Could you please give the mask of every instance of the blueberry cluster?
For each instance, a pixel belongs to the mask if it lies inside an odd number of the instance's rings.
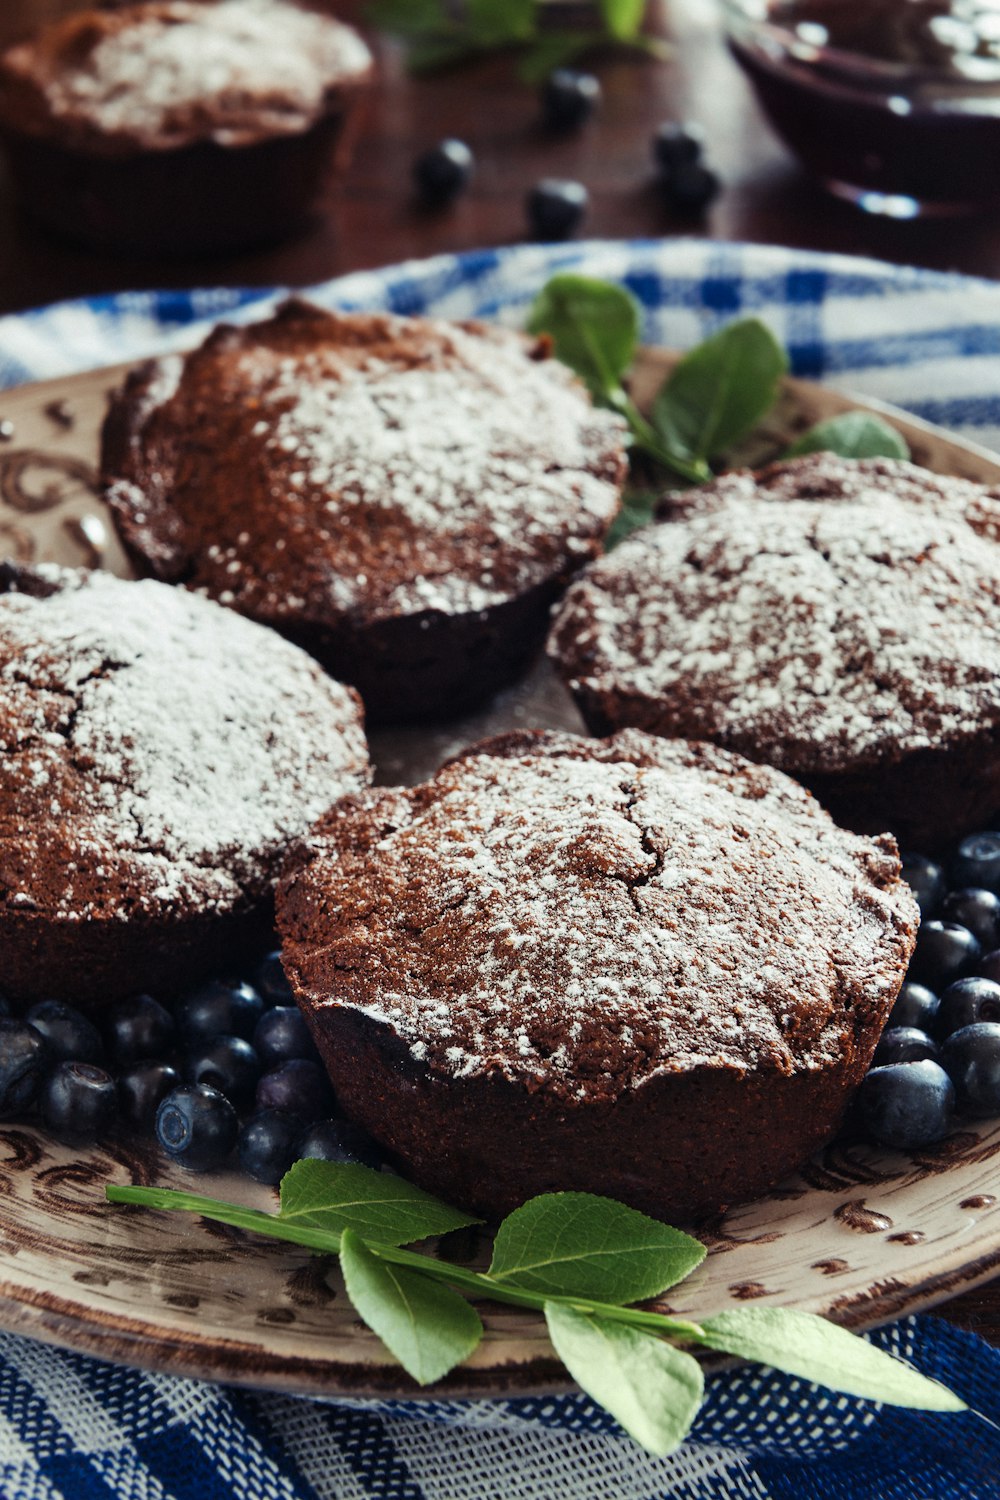
[[[698,124],[666,122],[653,137],[653,155],[665,201],[672,212],[695,213],[703,211],[719,192],[719,178],[704,162],[704,133]],[[585,185],[572,179],[546,178],[535,184],[526,195],[525,208],[530,232],[534,238],[546,241],[562,240],[573,234],[581,224],[589,206],[589,194]],[[581,128],[590,118],[601,102],[601,85],[594,75],[563,67],[550,74],[540,94],[543,127],[551,134],[564,134]],[[418,195],[427,204],[436,208],[450,203],[467,187],[475,167],[474,155],[465,142],[448,137],[418,156],[412,169]]]
[[[100,1029],[88,1016],[56,1000],[42,1000],[19,1017],[0,999],[0,1119],[23,1116],[36,1109],[47,1131],[64,1142],[83,1145],[117,1126],[141,1134],[153,1134],[168,1157],[188,1170],[203,1171],[223,1165],[235,1149],[243,1171],[260,1182],[277,1183],[294,1160],[309,1157],[381,1166],[381,1157],[371,1137],[339,1116],[333,1091],[307,1028],[295,1004],[276,951],[265,956],[248,980],[214,979],[185,994],[170,1007],[149,995],[135,995],[117,1002],[100,1019]]]
[[[911,1150],[941,1139],[956,1113],[975,1119],[1000,1115],[1000,831],[973,834],[962,841],[953,859],[946,865],[917,854],[904,857],[902,870],[920,906],[921,924],[909,970],[858,1096],[859,1117],[867,1134],[879,1144]]]

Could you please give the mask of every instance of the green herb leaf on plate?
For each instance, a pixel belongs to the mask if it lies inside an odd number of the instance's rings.
[[[282,1180],[280,1188],[280,1222],[335,1233],[351,1230],[368,1242],[389,1245],[406,1244],[482,1221],[446,1205],[406,1180],[359,1165],[309,1159],[296,1162]]]
[[[745,436],[774,404],[781,379],[788,367],[787,355],[767,326],[757,319],[745,319],[730,324],[691,350],[674,368],[656,396],[651,413],[652,424],[665,448],[689,460],[706,462],[717,457]]]
[[[960,1411],[967,1408],[957,1395],[857,1336],[823,1318],[793,1309],[749,1307],[730,1310],[700,1322],[703,1332],[698,1340],[708,1347],[774,1367],[785,1372],[856,1397],[925,1410]]]
[[[465,0],[465,13],[470,34],[479,45],[490,47],[530,40],[535,34],[537,27],[536,0]]]
[[[546,1304],[545,1312],[550,1338],[561,1360],[580,1387],[614,1416],[626,1431],[649,1452],[662,1457],[678,1449],[697,1415],[703,1392],[703,1374],[697,1361],[689,1354],[650,1334],[557,1304]]]
[[[622,1305],[650,1298],[689,1275],[705,1257],[705,1248],[699,1241],[614,1200],[578,1191],[538,1195],[507,1216],[497,1232],[489,1276],[544,1295],[574,1297]]]
[[[469,1302],[448,1287],[411,1270],[378,1259],[355,1233],[345,1228],[341,1238],[340,1263],[349,1299],[360,1317],[421,1386],[437,1381],[474,1352],[484,1332],[478,1315]]]
[[[531,333],[551,336],[555,356],[580,376],[596,399],[619,407],[626,399],[621,382],[635,355],[640,327],[640,311],[636,300],[622,288],[610,283],[569,273],[553,276],[541,290],[530,309],[526,326]]]
[[[623,493],[621,509],[612,524],[605,538],[604,547],[605,552],[610,552],[624,541],[631,533],[652,522],[656,505],[660,497],[658,492],[640,490],[627,487]]]
[[[646,9],[646,0],[600,0],[600,9],[607,30],[613,38],[619,41],[632,41],[638,34]]]
[[[821,451],[827,451],[846,458],[859,459],[874,457],[885,457],[902,460],[910,459],[910,449],[902,434],[879,416],[863,410],[853,410],[841,413],[818,423],[801,435],[783,454],[786,459]]]

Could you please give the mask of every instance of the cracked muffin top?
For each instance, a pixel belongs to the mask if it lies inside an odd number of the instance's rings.
[[[550,733],[515,733],[475,745],[418,788],[369,790],[340,804],[315,830],[300,864],[278,887],[285,962],[300,1002],[318,1016],[324,1007],[349,1006],[389,1033],[434,1075],[498,1078],[571,1100],[612,1098],[656,1075],[703,1067],[743,1073],[758,1067],[784,1075],[836,1062],[855,1026],[882,1022],[902,979],[915,936],[918,915],[891,837],[863,838],[840,830],[807,791],[782,774],[712,747],[629,732],[603,742]]]
[[[548,649],[591,722],[606,727],[636,726],[659,734],[707,739],[798,775],[896,762],[902,755],[995,733],[1000,716],[1000,492],[888,459],[854,461],[821,453],[763,470],[727,474],[706,487],[666,499],[664,523],[646,528],[585,571],[569,591],[557,617]]]
[[[339,797],[367,783],[368,763],[358,699],[352,691],[332,681],[300,649],[206,600],[154,582],[128,583],[103,572],[80,573],[48,567],[31,570],[0,566],[0,906],[75,921],[177,911],[225,911],[266,897],[290,842]]]

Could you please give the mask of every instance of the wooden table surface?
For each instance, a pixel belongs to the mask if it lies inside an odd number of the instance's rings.
[[[409,78],[396,45],[379,40],[380,78],[351,167],[313,233],[284,247],[234,258],[179,262],[142,261],[92,254],[49,240],[22,223],[0,168],[0,314],[69,297],[128,288],[203,285],[303,285],[345,272],[444,251],[518,242],[526,236],[523,202],[527,190],[542,176],[574,177],[587,184],[592,203],[582,232],[595,238],[689,234],[874,256],[895,262],[1000,277],[1000,201],[995,215],[969,219],[898,222],[870,217],[829,196],[804,176],[767,126],[740,71],[721,42],[717,9],[712,0],[660,0],[654,21],[676,46],[668,63],[615,55],[594,61],[605,94],[600,112],[579,134],[554,139],[540,129],[536,90],[518,83],[510,58],[493,58],[431,77]],[[671,216],[658,191],[649,151],[650,134],[663,119],[697,119],[705,129],[711,162],[723,178],[723,192],[705,216]],[[421,210],[410,189],[410,167],[416,152],[451,134],[465,139],[476,154],[477,169],[471,190],[447,210]],[[943,1314],[1000,1345],[1000,1282],[951,1302]],[[0,41],[23,30],[34,18],[81,6],[75,0],[4,0],[0,7]],[[354,0],[341,0],[333,6],[345,18],[358,19],[362,6]]]

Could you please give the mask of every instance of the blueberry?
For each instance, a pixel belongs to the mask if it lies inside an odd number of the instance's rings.
[[[99,1062],[103,1055],[103,1044],[98,1030],[88,1018],[75,1009],[55,1000],[46,1000],[31,1006],[25,1017],[26,1022],[34,1027],[47,1041],[51,1058],[56,1061],[68,1061],[73,1060],[90,1063]]]
[[[51,1058],[48,1044],[40,1032],[24,1022],[8,1018],[0,1018],[0,1118],[18,1114],[29,1108],[35,1101]]]
[[[652,148],[654,160],[661,171],[669,175],[681,167],[700,163],[704,149],[705,139],[703,128],[695,122],[680,123],[669,121],[659,126],[652,139]]]
[[[981,954],[980,944],[968,929],[956,923],[933,920],[921,923],[909,971],[913,979],[937,990],[973,970]]]
[[[4,1018],[9,1017],[12,1013],[12,1005],[7,995],[0,991],[0,1018]]]
[[[543,179],[531,190],[527,199],[527,214],[532,234],[540,240],[559,240],[567,237],[576,230],[583,218],[589,203],[589,196],[585,187],[578,182],[558,179]]]
[[[148,1133],[154,1128],[157,1109],[166,1095],[180,1083],[180,1076],[175,1068],[163,1062],[145,1061],[132,1064],[119,1075],[117,1087],[119,1112],[122,1122],[138,1131]]]
[[[231,1103],[218,1091],[204,1084],[189,1084],[173,1089],[160,1103],[156,1116],[156,1136],[164,1151],[179,1165],[193,1171],[205,1171],[221,1165],[229,1155],[237,1139],[238,1119]]]
[[[238,1141],[239,1160],[243,1171],[256,1180],[268,1184],[277,1184],[297,1158],[297,1144],[303,1133],[303,1122],[301,1118],[277,1109],[263,1109],[251,1116],[241,1128]]]
[[[942,1045],[941,1060],[955,1086],[959,1111],[977,1118],[1000,1115],[1000,1023],[978,1022],[953,1033]]]
[[[598,80],[594,75],[566,68],[555,69],[545,82],[542,93],[542,106],[544,122],[550,130],[571,130],[579,127],[593,114],[601,99],[601,88]]]
[[[276,1109],[298,1114],[306,1121],[316,1120],[332,1113],[335,1107],[335,1100],[331,1084],[323,1068],[315,1062],[304,1059],[291,1059],[264,1074],[257,1085],[255,1102],[258,1109]]]
[[[303,1017],[295,1006],[275,1006],[262,1016],[254,1032],[253,1044],[264,1066],[269,1068],[290,1059],[303,1058],[318,1062],[319,1056]]]
[[[92,1140],[107,1129],[115,1118],[117,1102],[114,1082],[107,1072],[93,1064],[77,1061],[61,1061],[45,1081],[40,1096],[40,1108],[45,1127],[59,1139],[68,1142],[83,1142]]]
[[[979,942],[984,952],[993,951],[1000,943],[1000,896],[981,888],[969,887],[948,892],[941,905],[941,918],[967,927]]]
[[[178,1026],[187,1039],[210,1039],[224,1035],[235,1035],[249,1040],[263,1011],[263,1003],[259,994],[250,984],[238,981],[213,980],[188,993],[180,1002],[177,1012]]]
[[[421,196],[428,202],[441,204],[452,200],[467,186],[474,167],[474,157],[469,147],[463,141],[451,138],[442,140],[417,158],[413,167],[414,181]]]
[[[875,1050],[872,1066],[877,1067],[928,1059],[937,1060],[938,1047],[930,1036],[920,1029],[912,1027],[890,1027],[884,1031]]]
[[[970,835],[961,841],[951,866],[951,884],[955,887],[976,887],[1000,893],[1000,831],[986,831]]]
[[[205,1084],[223,1094],[237,1110],[242,1111],[252,1103],[261,1070],[259,1057],[250,1043],[238,1036],[222,1036],[196,1046],[184,1059],[184,1073],[186,1081],[193,1084]]]
[[[276,950],[267,954],[256,970],[253,981],[255,987],[261,995],[265,1004],[269,1006],[293,1004],[292,989],[283,969],[280,950]]]
[[[360,1127],[349,1121],[332,1119],[319,1121],[308,1128],[298,1142],[297,1157],[363,1165],[376,1169],[383,1165],[383,1156],[376,1142]]]
[[[909,885],[918,904],[922,919],[934,918],[946,892],[946,882],[944,870],[940,864],[920,854],[903,854],[901,860],[901,871],[903,878]]]
[[[170,1046],[174,1037],[174,1020],[166,1008],[149,995],[137,994],[116,1003],[110,1010],[105,1030],[112,1056],[120,1065],[160,1057]]]
[[[863,1080],[858,1095],[858,1108],[863,1125],[871,1138],[880,1144],[897,1149],[913,1149],[939,1140],[946,1132],[954,1105],[955,1091],[949,1076],[937,1062],[925,1060],[899,1063],[873,1069]]]
[[[907,980],[902,986],[888,1020],[887,1027],[913,1027],[930,1034],[935,1030],[940,1001],[935,993],[924,986]]]
[[[979,1022],[1000,1022],[1000,983],[976,976],[961,979],[946,987],[941,994],[937,1028],[940,1036],[946,1037],[959,1030]]]
[[[721,184],[716,173],[700,162],[679,166],[665,181],[665,192],[669,206],[680,212],[697,212],[707,207],[718,195]]]
[[[975,968],[976,975],[1000,983],[1000,949],[996,949],[982,956]]]

